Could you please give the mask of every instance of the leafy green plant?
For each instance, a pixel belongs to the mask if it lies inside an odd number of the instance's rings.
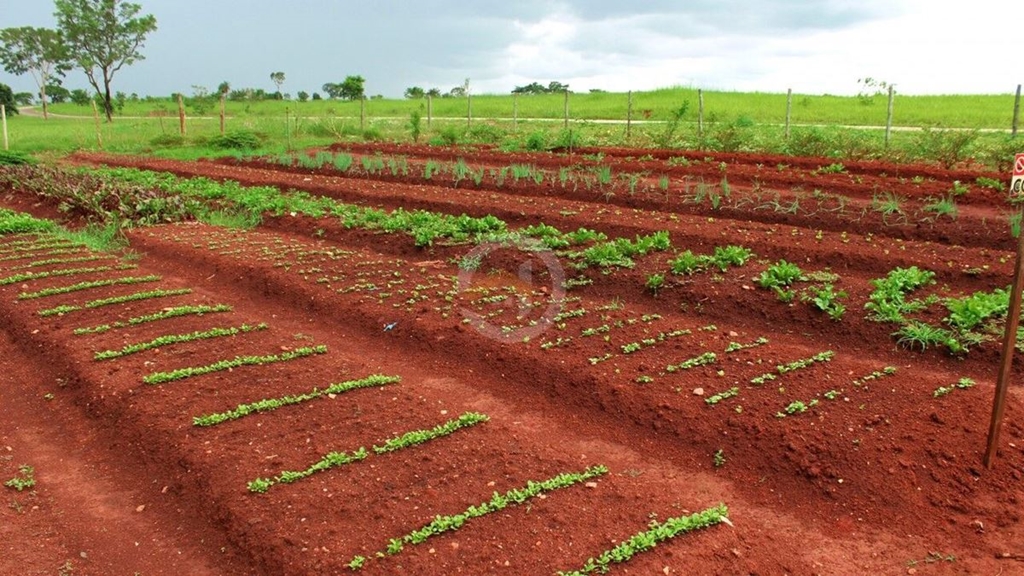
[[[730,342],[727,346],[725,350],[726,353],[730,353],[746,349],[754,348],[768,344],[769,340],[764,337],[758,337],[755,341],[745,344],[734,342]]]
[[[923,351],[930,347],[936,347],[942,345],[949,347],[951,351],[961,351],[962,347],[956,339],[952,332],[944,328],[933,326],[925,322],[912,320],[906,323],[892,335],[898,338],[899,344],[911,349],[918,347]]]
[[[21,465],[19,468],[19,474],[5,482],[4,485],[20,492],[27,489],[34,487],[36,483],[34,476],[34,468],[28,465]]]
[[[872,201],[872,209],[880,213],[885,220],[894,215],[905,217],[902,207],[903,203],[903,199],[892,192],[874,195]]]
[[[659,273],[649,275],[645,284],[648,290],[657,295],[658,291],[663,287],[665,283],[665,279],[664,275]]]
[[[382,445],[373,445],[373,451],[377,454],[383,454],[423,443],[441,437],[449,435],[460,429],[470,427],[490,420],[486,415],[472,412],[468,412],[461,415],[456,419],[452,419],[429,430],[419,430],[408,432],[400,436],[386,440]]]
[[[847,295],[845,291],[836,292],[832,284],[827,283],[820,286],[812,286],[805,292],[802,298],[811,303],[818,309],[828,314],[830,318],[836,321],[840,321],[847,307],[838,301],[841,298],[845,298]]]
[[[677,364],[666,366],[666,372],[673,373],[682,370],[688,370],[692,368],[713,363],[717,360],[717,355],[713,352],[707,352],[697,356],[686,360]]]
[[[224,360],[205,366],[189,367],[166,372],[155,372],[143,378],[144,383],[154,385],[183,379],[244,366],[264,365],[273,363],[284,362],[319,354],[324,354],[328,351],[326,346],[321,345],[314,347],[304,347],[279,354],[259,356],[239,356],[229,360]]]
[[[936,389],[933,394],[933,397],[938,398],[949,394],[957,389],[965,389],[973,387],[976,384],[974,380],[970,378],[964,377],[954,384],[949,386],[943,386]]]
[[[869,301],[865,304],[865,308],[874,314],[868,318],[876,321],[901,322],[905,321],[905,314],[917,311],[925,307],[927,303],[919,301],[907,301],[906,296],[911,292],[934,283],[935,273],[912,266],[908,268],[897,268],[889,272],[885,278],[872,280],[873,291],[869,296]]]
[[[364,448],[360,448],[352,453],[336,452],[331,452],[305,470],[299,471],[282,471],[280,475],[272,479],[258,478],[247,483],[247,487],[251,493],[265,493],[274,485],[280,483],[293,483],[299,480],[328,469],[363,460],[370,454]]]
[[[768,289],[782,288],[790,285],[803,277],[803,272],[796,264],[790,263],[784,260],[780,260],[774,264],[771,265],[758,276],[753,279],[760,287]]]
[[[800,401],[794,401],[785,407],[782,412],[778,412],[776,415],[777,418],[784,418],[789,415],[799,414],[805,412],[810,408],[818,404],[818,400],[814,399],[807,403]]]
[[[739,392],[739,387],[733,387],[728,390],[712,395],[705,399],[706,404],[711,405],[715,405],[726,399],[738,396]]]
[[[193,417],[193,425],[199,427],[207,427],[242,418],[249,415],[271,411],[283,407],[302,403],[324,397],[331,397],[362,388],[378,387],[400,382],[400,377],[375,374],[359,380],[353,380],[332,384],[323,389],[315,388],[305,394],[290,395],[241,404],[226,412],[214,413]]]
[[[947,216],[952,220],[956,220],[958,215],[958,208],[952,196],[933,199],[922,207],[922,211],[934,213],[936,219],[942,216]]]

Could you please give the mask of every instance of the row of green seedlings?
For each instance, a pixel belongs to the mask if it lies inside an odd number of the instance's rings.
[[[159,321],[187,316],[202,316],[206,314],[224,313],[234,310],[230,305],[218,304],[214,305],[187,305],[168,308],[154,313],[129,318],[123,321],[117,321],[107,324],[75,328],[72,333],[76,335],[85,335],[105,333],[112,330],[126,328]],[[192,291],[184,288],[188,291],[181,293],[186,294]]]
[[[237,327],[217,327],[205,330],[182,334],[162,335],[148,341],[128,344],[119,349],[99,351],[94,354],[94,360],[100,361],[120,358],[145,351],[176,344],[219,338],[229,337],[268,329],[268,325],[264,323],[254,325],[243,324]]]
[[[908,268],[897,268],[889,272],[885,278],[872,280],[873,291],[864,307],[872,313],[867,317],[874,321],[898,324],[900,328],[893,333],[899,344],[911,349],[919,348],[923,351],[930,347],[944,347],[952,354],[966,354],[970,349],[1001,333],[997,320],[1005,317],[1009,309],[1010,289],[995,289],[990,292],[979,291],[962,297],[941,299],[935,295],[912,299],[908,297],[914,291],[934,284],[935,273],[912,266]],[[947,308],[947,314],[941,321],[949,327],[936,326],[907,316],[923,311],[940,301]]]
[[[84,282],[69,285],[53,287],[40,290],[33,292],[23,292],[18,295],[18,300],[28,300],[72,293],[85,290],[89,290],[97,288],[121,285],[130,285],[160,281],[161,277],[157,275],[149,275],[137,277],[125,277]]]
[[[845,291],[837,291],[833,285],[839,276],[828,272],[818,272],[806,274],[796,264],[781,260],[769,266],[753,280],[762,288],[774,291],[781,302],[790,303],[799,295],[800,300],[809,304],[818,310],[825,313],[834,321],[840,321],[846,310],[846,306],[840,301],[848,296]],[[814,284],[798,292],[793,289],[793,283],[798,282],[818,281],[822,284]]]
[[[800,359],[784,364],[777,365],[774,371],[765,373],[750,380],[751,384],[758,386],[762,385],[766,382],[776,380],[778,375],[783,375],[794,371],[808,368],[817,363],[822,363],[831,361],[835,355],[834,351],[829,350],[817,354],[808,358]]]
[[[732,524],[728,518],[728,509],[723,503],[713,507],[690,515],[670,518],[662,522],[653,519],[647,530],[639,532],[597,556],[590,558],[577,570],[557,572],[558,576],[585,576],[589,574],[606,574],[612,565],[626,562],[638,554],[654,548],[660,543],[684,534],[716,525],[720,523]]]
[[[193,290],[186,288],[180,289],[161,289],[138,292],[126,295],[91,300],[79,305],[65,304],[37,311],[38,315],[43,317],[67,314],[83,310],[93,309],[132,302],[171,297],[190,294]]]
[[[161,384],[245,366],[262,366],[277,363],[285,362],[327,353],[327,346],[323,345],[308,347],[303,347],[278,354],[273,354],[257,356],[252,355],[238,356],[229,360],[222,360],[208,365],[182,368],[170,371],[155,372],[143,377],[143,382],[152,385]]]
[[[68,244],[66,248],[43,249],[43,251],[28,253],[24,253],[20,252],[13,255],[4,256],[0,257],[0,262],[8,262],[33,258],[40,258],[50,256],[57,256],[81,254],[87,250],[86,246],[75,244]]]
[[[250,415],[268,412],[287,406],[295,405],[326,397],[332,398],[350,391],[366,388],[386,386],[400,382],[400,377],[375,374],[356,380],[352,380],[331,384],[324,388],[313,388],[310,392],[294,395],[287,395],[279,397],[262,399],[257,401],[240,404],[230,410],[214,413],[210,413],[193,417],[193,425],[199,427],[208,427],[243,418]]]
[[[546,180],[558,183],[564,190],[571,186],[574,191],[579,189],[581,185],[588,191],[596,187],[606,190],[606,195],[615,195],[608,189],[621,182],[631,196],[641,192],[650,193],[654,189],[645,183],[652,175],[648,172],[622,173],[613,175],[612,167],[606,165],[593,167],[562,167],[555,174],[530,164],[515,163],[499,168],[472,167],[462,158],[458,158],[453,162],[444,162],[428,159],[423,164],[421,176],[424,181],[436,181],[437,176],[448,176],[453,186],[457,187],[463,182],[471,181],[477,188],[481,186],[486,175],[498,188],[502,187],[510,180],[515,183],[526,180],[540,186]],[[329,167],[344,173],[354,173],[370,176],[408,177],[411,170],[406,156],[386,156],[380,153],[362,156],[357,164],[351,154],[321,151],[314,154],[283,154],[266,159],[268,163],[314,170]],[[663,193],[669,191],[670,179],[666,174],[657,179],[657,188]],[[728,197],[728,186],[726,182],[724,196]]]
[[[933,392],[933,397],[938,398],[949,394],[958,389],[967,389],[975,386],[975,380],[965,377],[960,379],[955,383],[948,386],[941,386]]]
[[[666,367],[666,371],[672,372],[679,370],[687,370],[699,366],[712,364],[717,361],[717,355],[712,352],[707,352],[683,362]],[[729,354],[766,345],[770,341],[765,337],[759,337],[753,341],[748,343],[730,342],[725,349],[725,353]],[[705,404],[713,406],[725,400],[738,396],[740,391],[738,387],[733,387],[724,391],[713,394],[704,399]]]
[[[529,481],[522,487],[510,489],[504,493],[495,492],[489,500],[470,506],[463,512],[451,515],[437,516],[429,523],[404,535],[390,539],[385,548],[367,556],[357,555],[349,562],[348,567],[354,571],[362,569],[371,559],[382,559],[399,554],[408,546],[422,544],[431,538],[460,528],[473,519],[502,511],[510,507],[523,504],[552,492],[590,481],[608,473],[608,468],[602,465],[595,465],[581,472],[563,473],[541,481]]]
[[[806,412],[811,408],[819,404],[819,400],[815,398],[805,402],[799,400],[793,401],[783,408],[782,411],[776,413],[776,418],[781,418]],[[878,370],[854,380],[852,384],[856,387],[864,386],[867,382],[889,376],[896,373],[897,368],[889,366],[880,371]],[[841,390],[831,389],[821,394],[826,400],[833,401],[838,399],[843,393]]]
[[[38,272],[26,272],[0,278],[0,286],[43,279],[61,277],[91,274],[102,272],[131,270],[138,267],[134,265],[123,264],[115,266],[104,266],[84,268],[69,268]]]
[[[21,270],[60,264],[72,264],[92,262],[103,260],[107,260],[116,258],[116,256],[106,255],[86,255],[88,256],[53,258],[33,261],[26,264],[19,265],[8,268],[9,271]]]
[[[752,251],[742,246],[734,245],[716,246],[712,254],[694,254],[690,249],[680,253],[669,263],[671,273],[678,275],[691,275],[716,266],[723,274],[731,267],[744,265],[749,260],[755,256]],[[665,286],[666,278],[663,273],[654,273],[648,277],[645,284],[648,290],[656,295]]]
[[[430,429],[416,430],[388,439],[381,444],[372,446],[373,453],[381,455],[424,443],[432,440],[450,435],[459,430],[471,427],[490,420],[485,414],[467,412],[454,419],[449,420]],[[277,484],[289,484],[326,470],[366,459],[370,455],[364,446],[350,452],[330,452],[303,471],[282,471],[278,476],[271,478],[258,478],[249,482],[247,486],[250,492],[264,493]]]

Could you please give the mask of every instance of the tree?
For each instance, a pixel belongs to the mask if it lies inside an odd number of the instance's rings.
[[[222,95],[220,96],[225,97],[231,90],[229,81],[223,81],[218,85],[217,90],[217,94]]]
[[[14,99],[14,94],[11,88],[5,84],[0,83],[0,102],[5,108],[6,114],[8,117],[16,115],[19,113],[16,103]]]
[[[281,99],[281,88],[285,80],[285,73],[281,71],[270,73],[270,79],[274,82],[277,87],[277,99]]]
[[[314,92],[312,95],[311,99],[315,101],[319,100],[323,100],[322,99],[321,95],[318,92]]]
[[[79,106],[85,106],[89,105],[91,99],[87,91],[83,89],[75,89],[70,92],[70,100],[75,104]]]
[[[439,88],[434,87],[427,90],[426,95],[432,98],[438,98],[442,96],[441,92]]]
[[[46,86],[46,95],[52,103],[61,104],[59,103],[67,102],[70,98],[70,92],[65,88],[58,84],[54,83]],[[42,98],[42,91],[40,94],[40,98]]]
[[[301,91],[297,92],[297,97],[300,103],[301,102],[307,102],[310,96],[306,91]]]
[[[413,86],[406,89],[404,93],[404,97],[408,99],[422,99],[427,94],[423,88],[417,86]]]
[[[48,118],[46,88],[54,79],[54,75],[63,76],[71,67],[70,55],[59,33],[51,29],[27,27],[0,29],[0,61],[7,72],[16,75],[30,73],[38,86],[44,119]]]
[[[339,96],[344,99],[349,100],[359,100],[365,98],[365,79],[359,75],[350,75],[341,83]]]
[[[111,91],[111,83],[114,76],[123,66],[132,64],[145,58],[140,51],[148,34],[156,30],[157,26],[155,17],[151,15],[139,15],[141,6],[122,0],[55,0],[57,27],[73,59],[84,72],[96,92],[102,95],[104,109],[108,122],[112,121],[113,107]]]
[[[16,103],[21,106],[27,106],[31,105],[34,97],[31,92],[21,92],[13,94],[13,97]]]

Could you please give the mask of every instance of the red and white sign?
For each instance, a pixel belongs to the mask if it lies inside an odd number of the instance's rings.
[[[1015,157],[1014,165],[1011,182],[1011,194],[1015,196],[1024,196],[1024,153],[1018,153]]]

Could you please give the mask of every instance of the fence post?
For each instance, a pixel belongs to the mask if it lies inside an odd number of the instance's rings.
[[[1011,132],[1011,137],[1016,137],[1018,129],[1018,124],[1020,108],[1021,92],[1021,86],[1022,85],[1018,84],[1016,91]]]
[[[9,146],[7,124],[7,118],[5,105],[0,104],[0,118],[2,122],[3,141],[4,149],[5,151],[9,150]]]
[[[102,151],[103,146],[98,108],[94,98],[92,101],[92,106],[94,114],[94,121],[95,125],[98,148]]]
[[[220,134],[223,136],[225,133],[225,96],[222,92],[220,100]]]
[[[185,112],[183,102],[183,97],[179,92],[178,97],[179,125],[180,129],[180,134],[183,138],[186,134],[186,127]]]
[[[996,383],[996,389],[989,429],[986,451],[984,457],[984,464],[987,469],[992,469],[997,451],[1001,424],[1005,408],[1005,400],[1011,377],[1013,359],[1017,337],[1021,307],[1021,291],[1024,284],[1024,233],[1020,233],[1018,240],[1017,255],[1006,323],[1001,361]]]
[[[513,130],[518,132],[518,93],[513,92],[512,96],[513,98]]]
[[[365,96],[360,98],[360,130],[365,132],[366,109],[365,111],[366,104],[366,100]]]
[[[467,129],[471,127],[472,117],[472,110],[471,95],[467,91],[466,97],[467,95]]]
[[[426,107],[427,111],[427,125],[428,131],[431,127],[432,123],[432,98],[428,93]]]
[[[886,127],[884,143],[884,147],[888,149],[890,142],[891,132],[893,119],[894,101],[894,89],[892,85],[890,85],[888,91],[888,106]]]
[[[286,136],[286,140],[287,152],[292,150],[291,144],[290,123],[289,113],[290,113],[289,108],[286,107],[285,112],[285,122]]]
[[[698,136],[702,137],[704,129],[704,106],[703,93],[702,89],[698,89]]]
[[[568,130],[569,122],[569,91],[567,88],[564,92],[564,120],[563,127]]]
[[[790,136],[791,108],[792,103],[792,88],[787,89],[787,97],[785,119],[785,139],[789,140]]]
[[[626,139],[629,140],[631,136],[632,111],[633,107],[632,91],[630,90],[627,94],[627,107],[626,130]]]

